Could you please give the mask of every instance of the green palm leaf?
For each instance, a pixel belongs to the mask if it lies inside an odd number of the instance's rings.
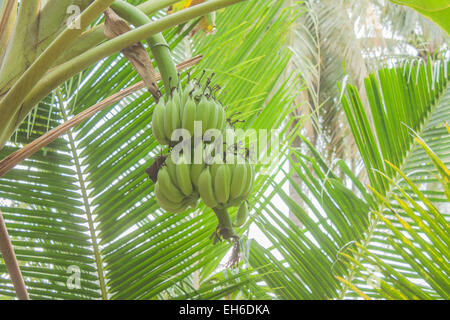
[[[249,282],[246,271],[212,286],[202,285],[200,291],[188,287],[185,293],[174,290],[182,281],[188,281],[193,273],[199,272],[206,283],[231,245],[224,243],[213,246],[208,238],[218,224],[213,213],[205,208],[176,215],[163,212],[158,208],[153,193],[154,186],[144,171],[161,151],[151,133],[151,118],[155,103],[147,92],[142,90],[109,109],[100,112],[67,135],[62,137],[12,170],[0,180],[2,208],[31,298],[71,298],[154,299],[180,296],[218,298],[230,294]],[[273,90],[289,59],[289,53],[282,47],[293,13],[293,9],[283,9],[281,2],[269,1],[249,1],[220,13],[216,21],[218,32],[216,36],[209,37],[199,34],[189,43],[191,54],[201,54],[205,57],[193,74],[198,74],[203,69],[216,74],[215,81],[226,89],[218,96],[228,106],[227,115],[243,112],[246,128],[275,127],[281,123],[289,110],[278,108],[290,93],[285,82]],[[48,98],[39,105],[31,127],[27,121],[18,129],[15,142],[9,142],[0,152],[2,158],[71,116],[139,80],[129,63],[120,56],[111,56],[59,87],[56,93],[57,99]],[[164,34],[173,51],[176,63],[187,57],[183,49],[186,44],[172,29]],[[71,289],[66,286],[69,265],[80,266],[82,280],[79,288]],[[2,276],[0,294],[14,297],[14,290],[7,279]]]
[[[281,299],[325,299],[353,297],[355,293],[366,298],[389,298],[412,297],[404,292],[404,286],[416,287],[410,276],[423,282],[427,296],[446,298],[448,291],[446,284],[446,261],[441,259],[442,252],[448,253],[445,219],[436,213],[434,219],[438,218],[441,224],[434,229],[424,229],[420,217],[430,219],[423,208],[426,204],[432,208],[447,200],[440,182],[445,180],[436,176],[449,164],[448,152],[448,135],[443,119],[448,118],[448,84],[447,63],[431,62],[425,65],[406,64],[402,67],[381,69],[377,74],[373,74],[365,81],[373,119],[371,126],[355,87],[348,86],[342,101],[351,129],[367,171],[375,195],[363,185],[344,161],[340,160],[329,168],[308,142],[313,157],[305,156],[295,150],[285,152],[285,160],[293,169],[289,172],[282,168],[282,181],[273,182],[268,196],[262,196],[261,204],[254,214],[256,223],[274,246],[265,248],[256,243],[252,244],[251,266],[264,270],[266,282]],[[384,270],[375,276],[381,278],[383,289],[390,290],[390,294],[374,290],[369,284],[374,278],[374,271],[362,260],[362,256],[383,266]],[[441,162],[427,160],[427,154],[411,134],[411,129],[417,131],[430,146],[435,156],[442,158]],[[406,178],[395,166],[401,166],[407,175],[411,175],[411,183],[404,183],[400,189],[414,194],[406,199],[403,193],[396,195],[395,188],[390,182]],[[417,235],[423,233],[433,240],[435,231],[444,238],[435,239],[436,250]],[[293,188],[304,205],[300,206],[284,190],[288,184]],[[406,240],[401,235],[406,232],[412,236],[406,254],[399,243]],[[301,227],[293,223],[280,206],[285,205],[300,223]],[[306,188],[299,188],[292,179],[294,171]],[[414,250],[414,258],[427,265],[425,269],[412,260],[410,250]],[[397,213],[406,210],[402,215],[385,214],[389,207]],[[421,255],[417,248],[429,250],[429,255]],[[412,207],[402,202],[396,203],[396,199],[411,202]],[[420,182],[420,192],[412,186]],[[403,276],[401,283],[391,281]],[[440,163],[439,170],[432,163]],[[395,165],[387,165],[387,160]]]

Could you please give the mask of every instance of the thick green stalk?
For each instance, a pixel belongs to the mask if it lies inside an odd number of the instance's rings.
[[[21,15],[18,20],[9,49],[10,53],[0,75],[0,93],[6,93],[22,74],[33,62],[51,43],[66,26],[66,18],[74,15],[67,11],[70,5],[72,5],[83,10],[90,4],[91,0],[35,0],[31,1],[22,1],[19,8]],[[9,34],[3,40],[3,35],[0,35],[0,62],[3,56],[2,51],[7,49],[5,40],[9,40]],[[8,22],[14,24],[14,20],[16,7],[13,12],[5,12]],[[17,7],[17,0],[8,0],[8,4],[13,2]],[[0,25],[0,33],[3,26]]]
[[[146,14],[150,14],[151,12],[155,12],[167,7],[177,2],[179,2],[179,0],[173,1],[175,0],[161,0],[157,1],[148,1],[137,6],[140,10]]]
[[[0,102],[0,113],[2,116],[0,119],[0,149],[5,144],[15,129],[23,119],[18,116],[24,107],[22,103],[24,102],[25,98],[31,89],[40,81],[52,64],[52,61],[62,53],[83,31],[90,23],[114,1],[112,0],[96,0],[79,16],[81,29],[74,29],[66,28],[20,77],[5,95]],[[20,52],[16,52],[16,55],[20,56]]]
[[[69,18],[73,18],[75,13],[68,10],[70,6],[78,7],[82,11],[88,7],[92,0],[48,0],[46,4],[41,6],[39,21],[39,28],[38,49],[37,47],[38,54],[45,50],[58,35],[59,33],[63,31]]]
[[[79,55],[70,61],[55,68],[45,76],[39,82],[28,95],[24,101],[22,110],[18,115],[18,122],[22,121],[33,107],[35,105],[44,98],[55,88],[60,84],[98,61],[127,47],[136,42],[142,41],[150,36],[161,32],[169,28],[196,18],[230,5],[241,2],[246,0],[212,0],[185,10],[177,12],[146,25],[135,29],[123,34]],[[0,139],[0,147],[5,142]],[[11,135],[14,130],[12,128]]]
[[[213,210],[215,213],[217,217],[219,223],[218,226],[219,232],[222,237],[226,239],[229,239],[234,237],[237,235],[235,235],[231,219],[228,213],[227,209],[222,209],[214,208]]]
[[[17,6],[18,4],[16,0],[7,0],[2,3],[2,7],[0,17],[0,67],[2,64],[6,49],[13,31],[17,13]]]
[[[176,67],[171,56],[170,49],[162,34],[158,33],[147,38],[152,53],[156,62],[164,84],[166,92],[170,91],[170,86],[177,86],[178,82],[178,77]],[[148,24],[152,22],[150,18],[140,10],[134,6],[121,0],[115,0],[111,6],[111,7],[119,16],[135,26],[138,27]]]
[[[38,16],[40,8],[40,1],[25,1],[20,4],[19,7],[15,24],[8,46],[5,52],[4,60],[1,67],[0,74],[0,96],[4,95],[5,93],[11,86],[21,73],[25,71],[35,58],[36,46],[38,39],[38,29],[37,25],[38,21]],[[1,115],[5,115],[2,111]]]

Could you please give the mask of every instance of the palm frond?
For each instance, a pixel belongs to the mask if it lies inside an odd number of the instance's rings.
[[[442,184],[442,188],[447,194],[445,206],[435,205],[413,180],[392,164],[388,164],[401,176],[402,180],[398,183],[384,176],[395,188],[390,200],[373,190],[385,207],[382,212],[375,212],[383,227],[384,238],[380,241],[373,241],[367,248],[356,242],[355,247],[347,249],[357,256],[358,260],[350,259],[357,263],[359,268],[359,276],[366,281],[366,287],[354,290],[358,295],[364,290],[366,295],[391,299],[448,299],[450,283],[448,279],[450,274],[449,263],[450,258],[448,248],[450,241],[448,233],[450,226],[448,222],[448,203],[450,199],[448,195],[450,172],[446,166],[421,138],[417,137],[418,141],[423,149],[430,157],[438,172],[436,177]],[[342,254],[348,258],[347,253]],[[357,286],[363,286],[360,282]]]
[[[373,120],[372,125],[365,113],[355,86],[348,86],[342,100],[349,123],[369,177],[374,194],[362,184],[357,175],[343,160],[336,161],[329,167],[307,140],[303,138],[313,155],[309,157],[295,150],[285,153],[281,171],[282,181],[271,182],[271,187],[265,191],[253,214],[257,225],[269,239],[271,246],[265,248],[254,242],[251,263],[252,267],[263,270],[266,284],[282,299],[326,299],[352,297],[356,294],[365,298],[398,298],[405,289],[402,285],[412,286],[410,276],[423,283],[429,296],[445,298],[446,268],[442,269],[445,260],[438,260],[440,250],[448,251],[446,213],[444,218],[434,214],[433,218],[441,221],[435,230],[420,219],[426,217],[425,211],[448,202],[444,189],[437,174],[444,172],[450,161],[448,153],[448,134],[444,124],[449,108],[447,62],[430,62],[426,64],[408,64],[395,68],[385,68],[365,79]],[[367,263],[361,260],[361,256],[368,257],[382,266],[383,273],[375,273],[383,280],[384,289],[390,287],[394,292],[389,296],[384,290],[382,295],[371,287],[374,277],[369,275]],[[436,156],[442,159],[438,170],[429,159],[425,150],[420,147],[420,140],[411,135],[411,129],[417,131]],[[293,186],[293,171],[299,177],[306,188],[292,187],[305,205],[300,206],[285,191],[288,185]],[[412,260],[412,252],[418,254],[425,245],[430,255],[422,255],[419,262]],[[301,223],[300,227],[291,221],[283,208],[289,209]],[[396,187],[392,182],[400,185],[404,193],[395,192]],[[433,248],[427,238],[436,240],[437,249]],[[409,240],[408,246],[401,247],[397,243]],[[411,183],[399,183],[409,175]],[[401,276],[405,283],[391,282]],[[439,233],[439,239],[435,239],[434,231]],[[286,172],[287,162],[292,169]],[[420,194],[419,187],[413,187],[414,183],[420,184]],[[403,176],[397,166],[407,174]],[[395,199],[404,201],[395,204]],[[410,233],[410,238],[401,235]],[[407,208],[408,212],[398,214]],[[426,269],[419,263],[426,263]],[[426,239],[418,238],[424,234]]]
[[[217,222],[214,214],[206,207],[176,215],[162,212],[157,205],[153,193],[154,186],[144,171],[162,151],[151,133],[151,118],[155,104],[148,92],[140,91],[115,106],[100,112],[74,130],[68,136],[62,137],[9,172],[0,182],[2,206],[6,221],[32,298],[76,298],[149,299],[165,297],[184,281],[189,281],[192,272],[201,272],[201,291],[187,288],[186,296],[218,298],[231,294],[250,281],[243,278],[249,271],[236,275],[233,281],[226,279],[215,286],[206,284],[231,246],[226,242],[213,246],[208,237],[215,230]],[[280,125],[289,110],[283,106],[291,93],[286,83],[278,81],[289,59],[289,53],[283,46],[294,11],[273,0],[257,1],[253,0],[227,9],[219,14],[216,21],[218,32],[213,38],[198,34],[194,39],[184,41],[174,29],[164,33],[173,51],[176,63],[185,58],[184,49],[188,41],[191,55],[201,54],[205,57],[194,75],[201,69],[216,73],[215,81],[225,89],[218,97],[228,106],[228,116],[241,111],[247,128],[271,128]],[[16,143],[10,142],[0,152],[0,157],[4,157],[32,139],[41,135],[64,120],[139,80],[136,73],[125,59],[117,55],[105,59],[58,89],[59,102],[49,97],[38,106],[32,128],[25,122],[17,132]],[[80,288],[71,289],[66,286],[69,265],[80,266],[82,279]],[[1,294],[14,297],[14,292],[6,277],[1,277]]]

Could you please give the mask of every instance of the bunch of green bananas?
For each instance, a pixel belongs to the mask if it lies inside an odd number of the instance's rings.
[[[158,165],[152,176],[156,177],[155,193],[157,201],[161,208],[169,212],[177,213],[185,211],[189,207],[196,208],[200,197],[206,205],[213,209],[219,222],[216,230],[213,234],[214,243],[223,239],[232,239],[235,243],[231,261],[235,265],[239,260],[239,238],[234,231],[234,227],[239,227],[244,224],[248,216],[248,206],[247,199],[252,189],[255,176],[254,169],[246,155],[238,154],[237,149],[238,144],[233,145],[232,152],[227,147],[216,150],[216,146],[223,146],[224,142],[221,138],[213,143],[191,145],[186,153],[184,149],[179,159],[174,161],[176,146],[180,141],[172,141],[172,132],[177,129],[185,129],[189,132],[192,143],[194,135],[199,133],[194,131],[194,121],[201,121],[202,125],[201,135],[204,140],[207,129],[216,129],[223,134],[227,125],[226,115],[223,106],[213,96],[209,78],[206,85],[203,89],[198,82],[188,82],[184,89],[175,88],[165,103],[162,98],[153,111],[152,129],[154,137],[162,145],[168,145],[173,148],[162,165]],[[229,207],[239,207],[233,223],[228,212]],[[203,158],[201,163],[194,163],[197,147]],[[210,89],[210,94],[205,94],[206,89]],[[207,161],[211,156],[215,161]],[[233,130],[231,134],[235,137]]]
[[[186,129],[192,138],[194,135],[194,121],[200,121],[202,126],[201,134],[203,135],[208,129],[217,129],[222,133],[226,126],[226,115],[223,107],[220,102],[213,98],[211,94],[205,94],[205,90],[199,85],[193,82],[189,82],[184,89],[180,88],[175,88],[166,102],[162,98],[154,109],[152,121],[152,127],[153,135],[160,144],[172,146],[178,143],[178,140],[172,140],[172,134],[175,129]]]
[[[166,211],[175,213],[185,211],[189,206],[193,208],[197,206],[199,198],[199,194],[194,188],[191,177],[191,165],[186,156],[182,155],[176,165],[170,155],[166,158],[165,165],[158,172],[157,181],[155,187],[155,193],[158,204]]]
[[[234,158],[231,163],[213,164],[204,168],[201,172],[198,178],[198,191],[205,204],[213,209],[216,214],[219,221],[219,225],[214,236],[214,242],[223,238],[235,238],[236,236],[233,229],[233,225],[238,227],[244,224],[248,215],[247,198],[252,190],[254,179],[254,171],[253,166],[246,160],[237,163]],[[231,222],[227,208],[239,206],[234,225]]]
[[[205,204],[212,208],[217,208],[221,209],[239,205],[244,200],[247,198],[253,186],[254,174],[253,166],[247,161],[240,163],[233,163],[213,164],[203,169],[198,178],[198,190],[201,197]]]

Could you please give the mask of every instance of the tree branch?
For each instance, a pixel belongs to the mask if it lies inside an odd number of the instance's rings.
[[[0,19],[0,65],[2,64],[5,52],[11,35],[13,31],[15,21],[17,13],[17,4],[18,4],[16,0],[8,0],[5,2],[3,2],[3,6]]]
[[[29,296],[23,279],[17,259],[15,255],[14,250],[9,237],[5,222],[3,218],[2,212],[0,210],[0,252],[2,253],[5,264],[8,271],[15,290],[17,295],[18,299],[23,300],[29,300]]]
[[[170,91],[170,85],[177,86],[178,82],[178,77],[175,65],[172,58],[169,46],[161,33],[157,33],[147,38],[152,54],[156,62],[163,81],[166,92]],[[152,20],[138,8],[122,0],[116,0],[111,4],[111,8],[122,18],[136,27],[140,27],[152,22]]]

